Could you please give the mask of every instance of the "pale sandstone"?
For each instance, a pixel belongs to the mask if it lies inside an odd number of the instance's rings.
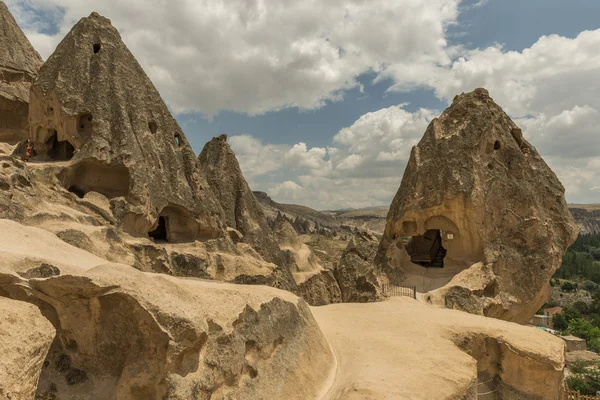
[[[0,220],[2,232],[9,234],[0,252],[0,291],[3,295],[28,301],[43,308],[57,329],[57,338],[50,350],[40,380],[38,395],[54,394],[61,399],[95,400],[110,399],[180,399],[281,398],[302,400],[316,397],[326,383],[333,361],[329,347],[304,301],[289,293],[266,287],[242,286],[144,273],[124,265],[105,262],[98,265],[98,258],[63,242],[51,234],[10,221]],[[43,262],[54,265],[58,271],[41,278],[27,278],[22,272],[26,264]],[[41,245],[38,259],[30,260],[22,249],[33,244]]]
[[[415,285],[420,293],[430,292],[431,300],[440,305],[507,320],[525,322],[542,306],[549,296],[549,279],[560,266],[563,254],[576,237],[577,230],[564,198],[564,188],[533,146],[524,139],[521,131],[491,98],[485,89],[478,89],[473,92],[457,96],[450,107],[431,123],[421,141],[413,149],[399,189],[391,205],[377,259],[378,267],[395,283]],[[427,268],[412,262],[404,241],[427,233],[440,232],[443,247],[447,251],[443,268]]]
[[[354,235],[343,252],[333,271],[336,280],[340,287],[343,302],[364,302],[375,301],[379,299],[381,292],[380,282],[374,268],[373,262],[377,251],[377,238],[372,234],[365,232],[359,232]]]
[[[364,400],[386,399],[437,400],[478,399],[477,395],[497,390],[492,398],[535,400],[562,400],[564,393],[564,344],[560,338],[527,326],[473,315],[458,311],[436,308],[403,296],[378,303],[358,304],[340,304],[312,308],[313,314],[334,350],[337,360],[337,372],[335,380],[325,399]]]
[[[32,88],[29,114],[30,120],[30,138],[35,145],[36,154],[31,161],[66,162],[59,174],[60,181],[65,188],[81,197],[90,192],[100,193],[109,199],[114,218],[123,229],[134,236],[146,236],[160,225],[164,225],[163,239],[172,242],[187,242],[215,238],[223,235],[225,230],[223,213],[196,164],[196,158],[183,133],[154,86],[108,19],[93,12],[89,17],[81,19],[59,44],[50,58],[44,63]]]
[[[297,285],[299,295],[307,301],[310,305],[317,306],[341,302],[342,300],[340,288],[332,272],[322,266],[319,259],[307,245],[303,243],[301,239],[288,221],[284,219],[280,219],[277,223],[274,232],[279,244],[279,248],[283,251],[287,252],[294,260],[292,270],[292,274]]]
[[[21,400],[30,400],[34,398],[43,364],[55,335],[55,330],[50,322],[42,316],[38,308],[31,304],[0,297],[0,395],[0,399]],[[3,294],[0,287],[0,296]]]

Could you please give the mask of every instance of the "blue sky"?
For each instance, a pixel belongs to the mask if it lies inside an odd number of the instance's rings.
[[[294,1],[278,4],[261,0],[219,2],[176,0],[166,5],[162,1],[74,0],[4,0],[40,54],[46,58],[77,19],[95,10],[110,18],[170,106],[196,152],[212,137],[226,132],[252,189],[268,191],[277,201],[305,204],[320,209],[388,205],[399,185],[410,149],[421,137],[429,121],[440,113],[454,95],[484,85],[497,102],[512,116],[565,184],[569,202],[600,202],[600,90],[596,82],[600,82],[600,2],[595,0],[514,0],[464,1],[452,0]]]

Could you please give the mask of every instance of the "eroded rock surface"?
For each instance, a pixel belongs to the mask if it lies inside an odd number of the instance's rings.
[[[68,162],[59,175],[62,185],[71,192],[82,198],[90,192],[100,193],[110,200],[110,205],[116,220],[123,229],[134,236],[150,236],[160,241],[177,242],[190,242],[222,236],[225,229],[222,210],[207,186],[205,179],[196,166],[196,158],[183,133],[154,86],[108,19],[93,13],[78,22],[57,47],[55,51],[42,67],[31,91],[30,112],[30,139],[34,142],[36,154],[31,160],[49,162]]]
[[[38,354],[39,364],[45,362],[37,392],[41,396],[53,395],[61,399],[95,400],[130,399],[189,399],[272,398],[301,399],[314,398],[324,388],[333,364],[333,356],[306,303],[290,293],[271,288],[242,286],[145,273],[121,264],[112,264],[63,242],[53,235],[9,221],[1,221],[3,232],[16,232],[0,248],[0,294],[39,305],[57,329],[57,338],[45,357],[50,340],[46,341],[45,351]],[[41,262],[54,266],[53,273],[30,279],[31,265]],[[40,251],[37,261],[28,258],[34,243]],[[7,327],[3,320],[0,329]]]
[[[340,288],[343,302],[367,302],[377,300],[380,296],[380,284],[375,272],[374,263],[378,242],[375,236],[365,232],[360,233],[356,233],[349,242],[333,272],[336,280]]]
[[[562,256],[576,236],[577,231],[566,205],[563,186],[532,145],[524,139],[521,131],[482,88],[457,96],[450,107],[431,123],[419,144],[413,149],[399,189],[390,207],[384,236],[381,242],[377,262],[382,270],[402,283],[416,285],[419,292],[432,292],[431,299],[445,306],[493,317],[521,322],[528,320],[549,297],[549,280],[560,265]]]
[[[322,266],[319,259],[308,246],[301,241],[295,230],[288,221],[284,219],[280,219],[277,224],[274,233],[279,243],[280,249],[288,254],[288,256],[294,261],[287,264],[293,265],[291,272],[298,287],[297,291],[309,304],[315,306],[341,302],[342,298],[339,286],[332,272]]]
[[[42,59],[17,24],[4,2],[0,0],[0,142],[8,142],[13,144],[28,138],[28,113],[29,91],[31,84],[35,78],[42,63]]]
[[[248,185],[243,175],[236,157],[228,144],[226,134],[214,138],[206,144],[198,158],[199,167],[207,177],[208,184],[224,210],[227,226],[241,232],[243,236],[241,240],[252,245],[269,261],[277,259],[278,249],[265,216],[260,205]]]
[[[49,349],[55,336],[55,330],[50,322],[42,316],[38,308],[31,304],[25,302],[13,300],[0,296],[0,398],[14,400],[28,400],[33,399],[36,392],[40,374]],[[0,295],[2,291],[0,286]]]

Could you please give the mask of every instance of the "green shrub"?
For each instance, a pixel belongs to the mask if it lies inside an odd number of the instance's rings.
[[[565,283],[564,281],[560,287],[563,292],[572,292],[576,291],[578,287],[577,283],[566,281]]]
[[[582,316],[581,313],[577,310],[573,308],[569,307],[564,307],[562,313],[568,322],[575,319],[579,319],[583,317]]]
[[[570,390],[579,392],[581,394],[596,394],[592,392],[591,393],[588,386],[585,381],[581,376],[577,375],[571,375],[566,378],[566,381],[568,386]]]
[[[590,280],[587,280],[581,285],[583,289],[588,291],[591,292],[597,291],[599,287],[599,285],[594,282]]]
[[[587,346],[588,350],[592,351],[596,353],[600,353],[600,338],[593,338],[587,342]]]

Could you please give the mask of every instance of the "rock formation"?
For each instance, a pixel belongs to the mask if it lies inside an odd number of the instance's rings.
[[[597,235],[600,234],[600,204],[592,204],[590,205],[569,205],[569,209],[573,216],[575,223],[578,225],[580,234],[593,234]]]
[[[438,118],[433,120],[419,144],[413,148],[399,189],[391,205],[377,259],[378,266],[396,281],[416,285],[419,292],[431,292],[430,300],[449,307],[488,316],[525,323],[549,297],[549,279],[560,265],[562,256],[575,237],[577,231],[566,205],[563,186],[534,148],[523,137],[521,131],[482,88],[457,96],[450,107]]]
[[[301,241],[293,227],[288,221],[281,219],[278,224],[274,232],[278,240],[280,249],[288,253],[293,260],[291,272],[298,287],[298,294],[307,301],[310,305],[317,306],[341,302],[341,294],[339,286],[333,275],[332,271],[324,268],[320,263],[319,259],[306,244]]]
[[[220,399],[471,398],[481,382],[493,381],[507,398],[550,399],[562,393],[563,343],[547,334],[510,323],[432,307],[409,298],[364,305],[331,305],[314,309],[325,336],[301,296],[312,305],[380,300],[379,280],[412,281],[395,229],[408,220],[418,236],[424,227],[441,230],[445,240],[459,239],[460,247],[447,246],[452,261],[483,253],[454,277],[451,283],[427,296],[432,303],[508,319],[525,313],[522,301],[537,302],[544,296],[527,297],[528,292],[543,293],[543,276],[527,272],[537,264],[550,275],[557,258],[572,239],[572,222],[562,215],[564,204],[560,184],[517,131],[504,131],[514,126],[483,92],[457,99],[459,118],[442,117],[421,149],[449,164],[434,174],[448,198],[422,188],[433,161],[412,160],[395,212],[392,208],[378,260],[388,278],[377,276],[373,261],[379,243],[373,235],[357,232],[331,270],[326,269],[296,232],[333,234],[340,224],[330,215],[296,205],[269,206],[271,228],[247,184],[224,136],[211,140],[197,160],[183,134],[154,87],[108,20],[95,13],[77,23],[44,65],[31,89],[30,136],[37,150],[30,164],[8,154],[15,149],[4,142],[0,148],[0,397],[13,399],[146,400]],[[479,127],[508,154],[476,153],[469,145],[487,146]],[[437,146],[454,158],[466,155],[460,164],[452,164],[436,152]],[[436,143],[450,131],[454,146]],[[461,122],[462,130],[448,131],[446,124]],[[477,169],[480,158],[495,168]],[[546,187],[527,188],[534,178]],[[486,180],[492,172],[501,189]],[[524,183],[508,181],[502,174],[521,179]],[[549,237],[539,235],[544,223]],[[423,199],[404,195],[427,194]],[[505,204],[499,196],[512,196]],[[270,285],[276,288],[235,284]]]
[[[30,108],[30,139],[35,143],[35,161],[70,161],[59,176],[64,187],[81,197],[92,191],[100,193],[110,199],[112,209],[118,222],[125,231],[135,236],[149,236],[170,242],[188,242],[218,237],[224,233],[222,211],[207,187],[205,180],[196,167],[195,155],[181,130],[155,88],[108,19],[94,13],[78,22],[62,41],[41,69],[31,91]]]
[[[373,263],[377,252],[377,238],[372,234],[361,232],[355,234],[348,244],[334,270],[334,276],[340,287],[343,302],[368,302],[378,300],[380,293],[380,285],[376,275]]]
[[[198,158],[199,167],[206,176],[208,184],[224,211],[226,224],[242,233],[242,241],[251,244],[266,260],[275,262],[280,260],[277,254],[279,250],[261,207],[248,185],[243,175],[236,157],[228,144],[226,135],[222,135],[213,139],[207,143]]]
[[[37,395],[96,400],[128,399],[281,398],[302,400],[315,397],[325,384],[333,363],[333,355],[304,301],[289,293],[275,289],[216,283],[144,273],[122,264],[113,264],[64,243],[48,232],[0,219],[0,230],[9,237],[0,244],[0,294],[38,305],[56,328],[57,336],[48,353],[52,328],[28,319],[27,323],[35,322],[25,337],[23,348],[38,346],[40,351],[21,354],[29,361],[25,385],[42,370]],[[1,347],[6,346],[3,331],[7,326],[3,312],[0,318]],[[36,341],[28,339],[36,335],[38,325],[44,328]],[[13,367],[26,364],[6,358]],[[22,304],[11,300],[0,300],[0,310],[6,302]],[[34,314],[23,312],[17,322]],[[36,309],[23,303],[22,309]],[[13,329],[18,330],[23,326],[17,323]]]
[[[4,2],[0,0],[0,142],[16,143],[27,138],[29,133],[28,126],[28,108],[30,87],[43,61],[19,27]]]
[[[51,344],[54,339],[55,331],[50,322],[43,317],[38,308],[33,305],[24,302],[11,300],[0,296],[0,398],[14,400],[33,399],[37,389],[39,376]],[[0,277],[0,295],[2,295],[1,282]]]

